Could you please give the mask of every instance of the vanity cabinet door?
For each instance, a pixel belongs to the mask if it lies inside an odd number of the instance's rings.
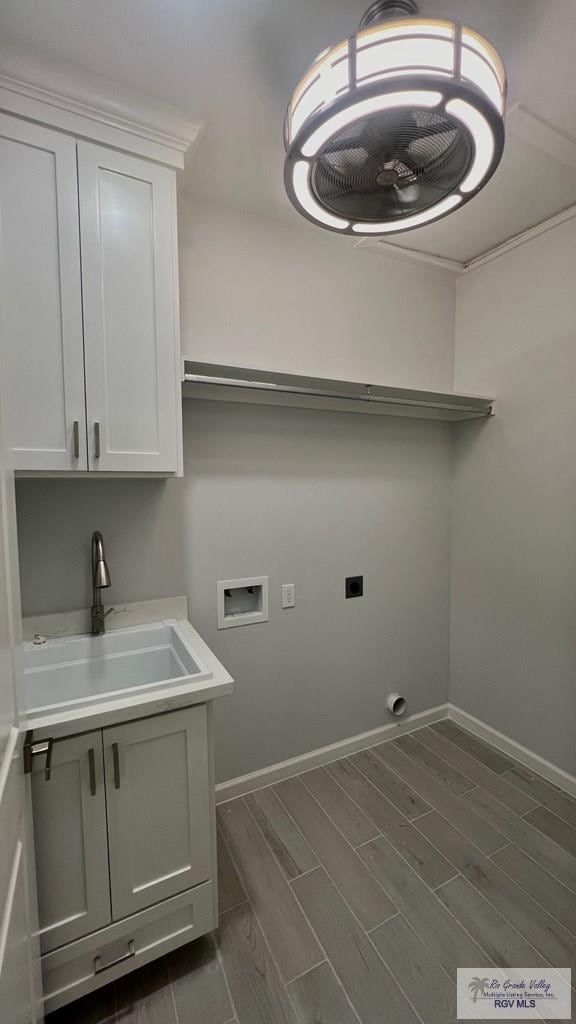
[[[181,415],[177,273],[175,172],[158,164],[79,140],[78,145],[78,168],[85,347],[89,468],[94,471],[174,473],[178,470]]]
[[[87,470],[83,336],[80,275],[80,253],[76,159],[76,140],[61,133],[0,113],[0,361],[2,368],[2,396],[9,444],[16,470]]]
[[[118,920],[210,879],[211,851],[211,836],[206,706],[194,707],[104,729],[104,747],[109,837],[110,868],[113,918]]]
[[[54,742],[50,778],[46,779],[44,757],[34,758],[31,778],[34,821],[41,949],[43,953],[83,936],[110,923],[111,918],[106,829],[106,814],[101,731],[97,731]]]

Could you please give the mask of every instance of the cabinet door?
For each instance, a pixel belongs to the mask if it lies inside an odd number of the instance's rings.
[[[77,177],[75,140],[48,129],[0,114],[0,335],[4,418],[16,470],[54,470],[87,469]]]
[[[200,706],[129,723],[104,730],[104,745],[109,834],[110,869],[113,917],[117,920],[192,887],[210,878],[210,821],[206,707]]]
[[[84,142],[78,142],[78,156],[89,458],[90,470],[174,473],[178,467],[178,427],[181,416],[178,349],[175,172],[159,165]]]
[[[54,742],[50,779],[46,780],[43,757],[33,758],[32,789],[41,948],[46,952],[109,924],[111,920],[107,846],[105,798],[101,731]]]

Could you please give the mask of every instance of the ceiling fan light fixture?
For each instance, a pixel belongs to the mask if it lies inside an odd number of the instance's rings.
[[[341,128],[356,121],[369,114],[384,110],[418,106],[423,107],[433,107],[438,105],[443,98],[441,93],[425,90],[396,92],[373,96],[351,104],[341,111],[334,115],[312,134],[302,146],[302,155],[306,157],[314,156],[325,142],[329,139]]]
[[[331,215],[320,206],[314,197],[310,188],[309,177],[309,165],[307,161],[298,161],[293,167],[293,185],[294,191],[302,208],[314,219],[322,224],[335,230],[343,230],[349,227],[349,221]]]
[[[472,134],[474,141],[474,161],[468,175],[460,185],[460,191],[464,194],[474,192],[486,178],[494,157],[495,142],[493,133],[489,124],[483,115],[466,101],[457,99],[449,102],[446,106],[446,110],[464,124]]]
[[[285,185],[290,200],[299,212],[317,225],[346,234],[383,234],[408,230],[442,217],[474,197],[495,172],[503,152],[506,79],[503,63],[493,46],[475,31],[449,21],[419,17],[415,0],[374,0],[355,35],[321,53],[293,92],[285,118]]]
[[[448,197],[434,207],[434,212],[430,210],[408,217],[399,222],[392,222],[369,225],[365,223],[353,224],[353,233],[364,234],[386,234],[410,229],[421,226],[431,220],[447,214],[462,202],[462,197],[458,195],[448,196]]]

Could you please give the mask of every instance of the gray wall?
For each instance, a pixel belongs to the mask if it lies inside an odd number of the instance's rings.
[[[115,603],[187,593],[194,621],[238,681],[237,695],[218,706],[218,775],[226,779],[384,723],[384,697],[395,688],[407,693],[413,712],[447,700],[451,451],[449,431],[440,425],[365,416],[185,402],[185,477],[184,481],[92,480],[19,481],[18,496],[24,611],[30,613],[82,606],[89,602],[87,544],[92,528],[104,529],[112,561]],[[576,772],[576,463],[574,458],[576,357],[573,278],[576,225],[569,224],[466,276],[458,285],[455,389],[497,395],[496,419],[455,428],[456,456],[452,518],[451,701],[572,773]],[[184,351],[191,356],[344,376],[346,372],[432,387],[451,387],[452,291],[445,277],[346,248],[347,241],[313,231],[307,246],[303,234],[235,214],[232,219],[201,209],[195,223],[184,217],[181,254]],[[215,628],[215,584],[218,577],[270,574],[271,623],[219,632]],[[343,578],[360,572],[366,575],[366,598],[343,601]],[[280,610],[281,583],[296,582],[298,603],[293,611]]]
[[[84,607],[90,603],[87,560],[90,532],[98,526],[105,534],[113,572],[112,603],[188,594],[192,620],[238,681],[237,695],[217,706],[219,779],[230,778],[385,723],[385,696],[394,689],[406,692],[412,713],[447,700],[448,663],[450,437],[446,426],[351,414],[236,406],[185,401],[185,480],[30,480],[17,483],[24,614]],[[455,288],[452,276],[356,249],[353,242],[309,226],[295,216],[293,225],[204,201],[180,202],[180,271],[183,353],[192,358],[432,388],[452,387]],[[271,576],[271,622],[218,632],[216,628],[216,579],[257,574]],[[344,601],[344,576],[364,573],[366,597]],[[297,608],[280,610],[281,583],[297,584]]]
[[[575,222],[570,222],[464,278],[458,285],[456,348],[456,389],[497,395],[497,417],[482,428],[465,426],[458,431],[454,502],[451,643],[451,701],[572,773],[576,774],[576,408],[574,393],[576,377],[576,324],[574,292]]]
[[[181,202],[179,230],[183,353],[189,358],[289,372],[437,390],[453,387],[453,372],[455,277],[425,266],[383,256],[374,250],[356,249],[354,240],[321,230],[294,214],[294,225],[204,200],[200,203]]]
[[[230,778],[386,723],[385,696],[394,689],[405,693],[413,713],[447,700],[451,442],[445,425],[372,416],[184,401],[185,479],[180,481],[22,480],[17,485],[24,614],[84,606],[89,602],[88,545],[91,530],[104,530],[114,582],[109,594],[112,603],[188,593],[191,619],[237,680],[236,696],[222,700],[216,709],[218,779]],[[254,574],[270,575],[270,623],[216,631],[216,579]],[[344,576],[365,574],[365,598],[344,601]],[[281,583],[296,583],[297,605],[292,611],[280,609]]]

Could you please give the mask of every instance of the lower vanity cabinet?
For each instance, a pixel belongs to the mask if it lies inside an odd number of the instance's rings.
[[[207,705],[197,706],[128,722],[54,742],[48,777],[45,765],[33,765],[32,784],[45,1009],[50,1011],[216,927],[214,808]]]

